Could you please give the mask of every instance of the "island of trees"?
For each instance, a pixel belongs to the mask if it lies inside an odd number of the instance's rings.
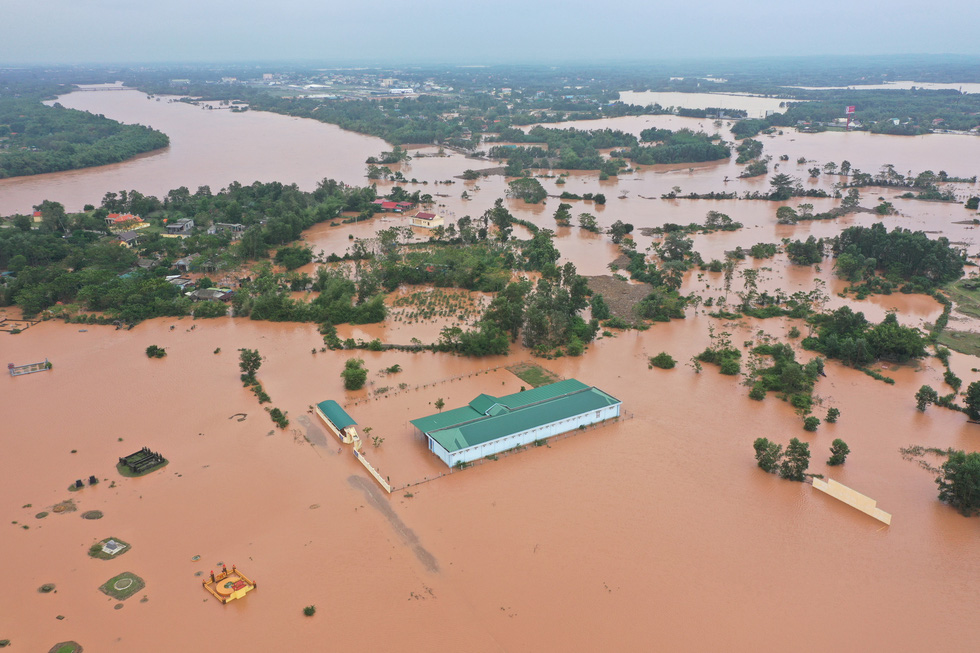
[[[47,173],[120,162],[143,153],[167,147],[170,141],[166,134],[141,125],[126,125],[102,116],[63,107],[57,103],[52,106],[42,104],[39,96],[28,97],[0,98],[0,178]]]

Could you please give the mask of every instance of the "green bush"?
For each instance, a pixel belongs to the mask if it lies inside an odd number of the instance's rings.
[[[303,610],[304,615],[309,617],[314,615],[316,611],[316,607],[313,605],[308,605],[310,606],[306,606]]]
[[[671,369],[675,367],[676,363],[672,356],[665,352],[661,352],[656,356],[649,358],[649,368],[656,367],[662,369]]]
[[[795,408],[805,414],[810,412],[812,408],[813,399],[811,394],[798,393],[790,396],[790,404]]]
[[[214,318],[227,316],[228,311],[228,306],[219,301],[202,301],[194,305],[192,312],[194,318]]]
[[[726,358],[721,362],[720,369],[720,373],[726,375],[738,375],[740,372],[740,364],[738,360],[731,358]]]
[[[827,414],[824,420],[829,423],[836,423],[840,415],[839,409],[835,408],[829,408]]]
[[[811,432],[816,431],[820,423],[820,419],[814,416],[809,416],[804,419],[803,426],[804,430]]]
[[[765,398],[766,394],[766,389],[762,383],[755,383],[749,393],[749,397],[754,400],[761,401]]]
[[[285,413],[278,408],[272,408],[269,412],[272,420],[279,428],[284,429],[289,425],[289,421]]]
[[[351,358],[346,361],[344,370],[340,373],[344,381],[345,390],[357,390],[363,388],[367,380],[368,370],[363,367],[364,361],[360,359]]]
[[[146,353],[147,357],[152,358],[162,358],[167,355],[165,349],[161,347],[155,345],[151,345],[146,348]]]

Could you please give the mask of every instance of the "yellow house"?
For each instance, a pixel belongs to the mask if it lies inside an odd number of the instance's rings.
[[[411,225],[426,228],[433,228],[441,226],[444,226],[444,219],[442,215],[426,212],[419,212],[410,218]]]

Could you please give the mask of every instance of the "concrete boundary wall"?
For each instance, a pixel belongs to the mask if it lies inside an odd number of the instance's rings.
[[[883,511],[877,507],[876,501],[832,479],[825,480],[813,478],[813,487],[871,516],[887,525],[891,523],[891,514]]]

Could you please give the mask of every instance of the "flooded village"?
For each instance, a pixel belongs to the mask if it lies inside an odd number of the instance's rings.
[[[552,231],[559,280],[581,275],[621,321],[602,324],[580,351],[534,349],[512,341],[506,354],[470,356],[430,347],[448,333],[471,331],[502,291],[404,282],[384,294],[384,321],[335,324],[334,342],[314,322],[180,315],[116,324],[25,316],[17,305],[0,307],[2,362],[36,367],[1,379],[0,518],[4,556],[0,562],[0,635],[15,650],[47,650],[57,642],[77,642],[90,651],[237,649],[250,651],[357,649],[507,651],[556,650],[760,650],[762,641],[805,650],[970,650],[978,523],[937,499],[938,450],[975,450],[980,428],[961,411],[915,405],[923,385],[941,389],[951,373],[966,387],[980,379],[980,351],[933,356],[849,366],[801,346],[817,329],[797,315],[749,316],[735,309],[744,297],[810,295],[824,312],[848,307],[876,325],[891,318],[926,335],[942,319],[952,334],[978,333],[980,313],[946,308],[931,292],[856,293],[828,255],[812,266],[791,261],[790,242],[834,238],[853,226],[919,231],[965,251],[965,278],[974,278],[980,249],[977,213],[963,204],[980,193],[976,134],[936,133],[907,136],[840,130],[811,133],[788,127],[753,136],[770,160],[768,174],[747,178],[734,150],[731,120],[666,113],[547,123],[548,129],[615,130],[638,137],[646,130],[692,130],[732,142],[732,157],[696,163],[631,165],[614,176],[595,170],[531,170],[548,197],[534,204],[512,196],[513,175],[465,173],[503,166],[503,161],[437,145],[405,145],[409,159],[385,165],[404,180],[370,179],[367,160],[393,148],[385,140],[310,119],[263,111],[213,110],[125,89],[61,94],[57,103],[129,124],[149,125],[170,136],[170,146],[110,165],[0,180],[0,215],[29,214],[45,199],[75,213],[123,189],[163,198],[174,189],[279,182],[309,193],[324,179],[375,190],[382,208],[363,220],[347,213],[304,229],[297,241],[315,256],[292,271],[311,280],[288,289],[290,300],[311,305],[323,292],[312,285],[322,268],[363,275],[368,263],[350,258],[358,245],[384,257],[383,231],[404,247],[424,248],[433,232],[502,208],[511,214],[514,240]],[[630,247],[652,261],[681,226],[704,224],[711,211],[740,223],[739,228],[684,231],[703,263],[678,272],[675,291],[693,298],[674,319],[644,320],[628,312],[651,291],[630,273]],[[800,409],[771,392],[753,400],[755,347],[787,342],[801,365],[820,357],[823,371],[811,381],[816,430],[804,430]],[[786,219],[785,207],[820,214],[842,206],[840,175],[827,172],[843,162],[874,175],[886,167],[909,175],[944,170],[954,202],[906,198],[908,187],[863,186],[855,210],[824,220]],[[752,449],[758,438],[809,443],[809,473],[864,495],[876,508],[763,472]],[[166,277],[187,280],[189,293],[204,276],[230,297],[260,264],[208,271],[190,259]],[[745,200],[745,193],[768,193],[781,172],[812,194],[776,201]],[[698,357],[720,338],[742,358],[737,375]],[[723,106],[765,117],[770,98],[728,95]],[[741,257],[725,271],[710,266],[765,242],[775,245],[771,257]],[[548,279],[548,273],[511,262],[505,282]],[[429,195],[430,202],[401,206],[390,198],[395,188]],[[837,438],[851,448],[844,466],[825,463]],[[632,224],[626,248],[609,234],[617,222]],[[420,265],[419,280],[439,272],[435,258]],[[677,363],[664,370],[650,361],[663,352]],[[174,238],[201,225],[164,226]],[[564,202],[572,221],[555,222]],[[722,199],[688,199],[710,193],[731,193]],[[250,371],[243,352],[259,352]]]

